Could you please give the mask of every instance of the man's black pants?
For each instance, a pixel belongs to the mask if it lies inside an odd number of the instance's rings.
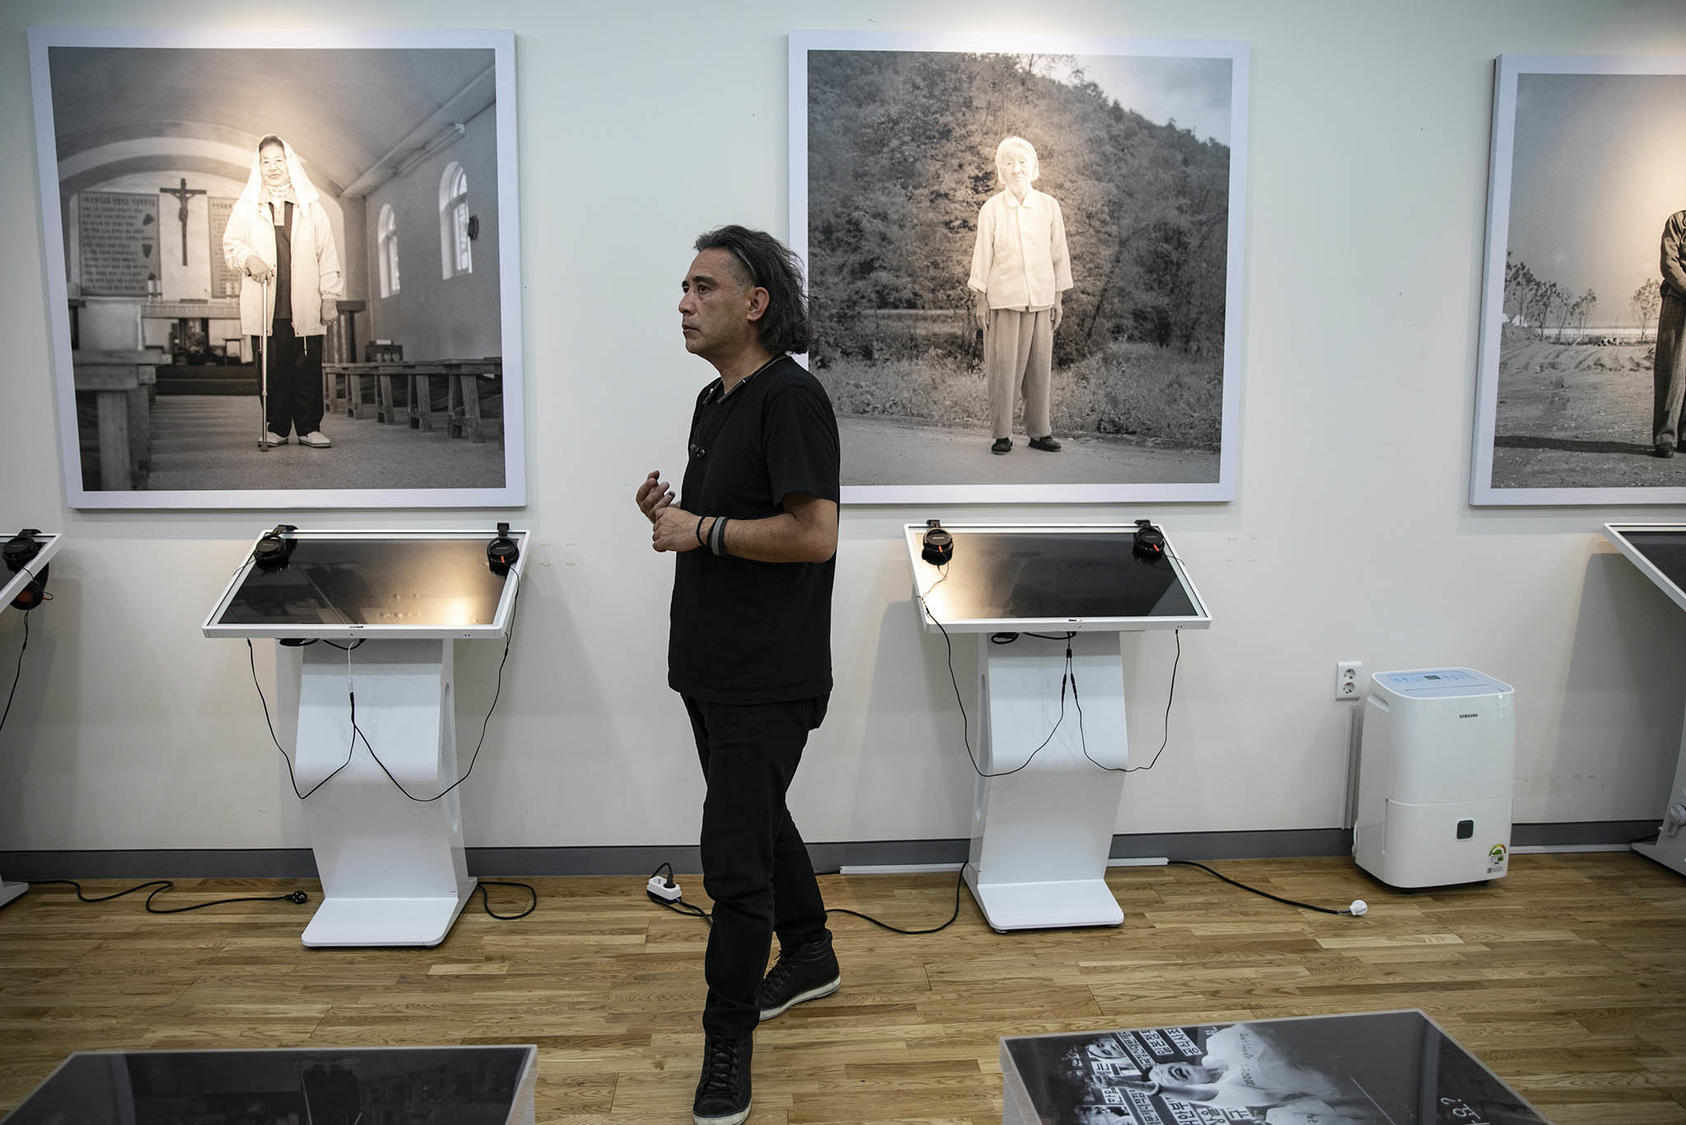
[[[301,437],[320,429],[324,411],[323,382],[323,336],[296,336],[291,319],[276,319],[268,343],[267,370],[267,404],[266,419],[269,429],[279,437],[287,438],[291,429]],[[262,341],[254,337],[254,356],[264,363],[257,349],[262,346]]]
[[[741,1037],[760,1023],[755,993],[764,973],[774,931],[783,948],[793,948],[826,934],[825,909],[805,845],[784,802],[810,731],[819,726],[827,710],[829,695],[806,700],[761,704],[715,704],[683,696],[707,784],[700,840],[705,890],[713,901],[713,920],[704,957],[708,991],[702,1022],[706,1032]]]

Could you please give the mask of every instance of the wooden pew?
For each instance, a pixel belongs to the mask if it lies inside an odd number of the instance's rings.
[[[447,381],[447,406],[445,422],[449,437],[465,437],[474,442],[486,441],[487,420],[482,412],[481,395],[501,388],[501,356],[426,360],[392,360],[357,363],[324,363],[325,379],[334,380],[343,375],[348,381],[348,416],[357,417],[363,377],[373,377],[376,382],[376,419],[388,425],[399,421],[400,415],[395,401],[393,379],[403,379],[407,394],[406,410],[403,416],[411,428],[429,432],[435,429],[430,380],[443,376]],[[497,429],[499,442],[504,441],[500,416]]]
[[[157,349],[130,351],[73,351],[73,389],[79,394],[93,394],[96,407],[100,491],[125,491],[144,487],[150,466],[150,418],[151,392],[156,383],[156,368],[163,358]]]

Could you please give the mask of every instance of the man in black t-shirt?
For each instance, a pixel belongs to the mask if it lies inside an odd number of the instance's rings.
[[[695,1125],[736,1125],[749,1115],[753,1030],[798,1003],[830,994],[841,985],[825,909],[804,844],[784,800],[810,731],[821,724],[831,691],[830,613],[838,524],[840,444],[833,410],[822,386],[789,355],[807,351],[808,332],[799,260],[768,234],[730,225],[699,237],[678,308],[687,350],[709,361],[720,375],[697,396],[679,501],[658,472],[651,472],[636,492],[637,505],[653,525],[652,547],[677,553],[669,639],[669,682],[687,708],[706,782],[700,844],[705,888],[715,904],[705,959],[704,1060],[693,1109]],[[763,978],[773,932],[781,955]]]

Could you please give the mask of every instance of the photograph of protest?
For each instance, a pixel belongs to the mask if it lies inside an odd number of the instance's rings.
[[[864,502],[1230,499],[1235,490],[1240,384],[1239,326],[1248,54],[1239,44],[1195,42],[1029,42],[954,36],[809,32],[791,35],[792,243],[808,264],[813,339],[805,361],[833,399],[842,439],[844,499]]]
[[[36,28],[30,42],[58,424],[68,503],[81,508],[316,507],[464,507],[520,504],[525,496],[515,151],[514,42],[510,32],[276,32]]]
[[[1686,503],[1686,432],[1681,423],[1686,384],[1686,147],[1671,140],[1686,131],[1686,61],[1664,58],[1506,55],[1497,62],[1477,415],[1472,462],[1472,502],[1480,505]]]

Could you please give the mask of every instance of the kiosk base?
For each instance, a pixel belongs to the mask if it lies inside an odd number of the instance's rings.
[[[308,947],[395,946],[436,946],[442,942],[473,891],[477,880],[471,876],[455,898],[338,897],[326,899],[302,934],[302,944]]]
[[[1633,850],[1681,874],[1686,876],[1686,824],[1681,823],[1680,809],[1686,808],[1686,721],[1683,721],[1682,739],[1676,765],[1676,771],[1668,797],[1664,822],[1655,841],[1633,844]]]
[[[28,884],[21,882],[10,882],[0,881],[0,906],[4,906],[24,894],[28,888]]]
[[[1121,641],[1117,633],[1099,632],[1052,639],[1024,636],[1010,645],[995,644],[980,634],[980,763],[988,777],[979,777],[966,882],[990,926],[996,930],[1119,925],[1124,914],[1104,880],[1127,756]],[[1080,705],[1067,680],[1067,646],[1071,650],[1070,673],[1081,685]]]
[[[976,868],[968,864],[965,870],[965,880],[987,923],[998,932],[1023,929],[1062,927],[1117,926],[1123,922],[1123,913],[1110,889],[1102,878],[1056,882],[980,883]]]
[[[457,781],[452,640],[370,640],[348,652],[324,644],[303,648],[299,686],[297,781],[301,788],[320,787],[303,805],[324,900],[301,939],[306,946],[432,946],[441,943],[476,883],[467,872],[457,790],[445,791]],[[357,726],[353,731],[348,695],[355,690]]]

